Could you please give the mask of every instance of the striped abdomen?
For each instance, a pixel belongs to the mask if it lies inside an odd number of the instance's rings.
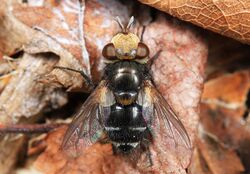
[[[139,105],[134,103],[134,104],[123,106],[117,103],[113,105],[112,104],[110,114],[105,125],[105,129],[110,139],[113,143],[114,146],[119,150],[125,153],[136,147],[140,142],[144,136],[146,129],[146,124],[142,116],[142,107]]]

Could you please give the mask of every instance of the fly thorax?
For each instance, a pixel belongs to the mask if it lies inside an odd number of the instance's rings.
[[[111,81],[111,82],[113,89],[114,94],[117,102],[123,105],[129,105],[135,101],[137,97],[141,82],[141,79],[139,75],[135,70],[127,68],[120,68],[122,69],[118,69],[117,73],[114,75]]]

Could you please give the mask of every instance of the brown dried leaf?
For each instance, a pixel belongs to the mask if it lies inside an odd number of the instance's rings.
[[[231,148],[230,152],[221,152],[218,154],[229,158],[219,166],[217,166],[213,159],[217,154],[211,152],[207,153],[206,148],[209,144],[208,142],[200,146],[200,150],[207,162],[210,167],[210,168],[213,173],[221,173],[222,165],[225,172],[228,173],[238,173],[244,169],[242,165],[239,161],[239,157],[235,155],[236,151],[240,154],[242,160],[246,167],[248,166],[247,163],[249,155],[248,147],[250,140],[250,134],[249,129],[244,117],[243,117],[247,111],[246,108],[247,97],[249,90],[250,85],[249,71],[245,70],[245,71],[242,70],[237,72],[229,74],[224,74],[216,78],[212,79],[205,83],[204,91],[202,99],[201,110],[201,123],[204,130],[214,137],[216,141],[225,147]]]
[[[84,12],[85,4],[82,4],[77,0],[73,1],[61,1],[58,3],[52,1],[48,1],[45,6],[38,7],[15,5],[13,12],[15,17],[25,24],[36,30],[40,31],[54,40],[76,57],[85,69],[86,71],[89,67],[89,56],[85,47],[85,42],[83,37],[84,35],[83,27],[84,17]]]
[[[30,55],[25,53],[21,60],[19,65],[11,79],[2,92],[0,96],[0,102],[1,106],[0,111],[0,123],[6,125],[11,124],[15,124],[23,122],[27,123],[31,123],[37,120],[45,108],[57,108],[62,106],[67,102],[66,95],[53,87],[49,87],[42,83],[38,82],[39,77],[51,71],[52,67],[57,59],[55,57],[47,55],[48,56],[42,55]],[[20,143],[16,143],[18,140],[18,136],[14,142],[11,137],[6,136],[4,137],[0,137],[0,149],[5,149],[0,152],[0,159],[10,163],[12,163],[7,165],[6,163],[0,163],[0,170],[5,172],[2,174],[10,172],[13,166],[17,159],[16,157],[19,149],[22,145],[23,141]],[[11,155],[7,153],[5,153],[10,151],[14,154]]]
[[[212,79],[205,83],[204,90],[202,98],[202,102],[204,106],[205,107],[209,106],[208,107],[215,110],[217,112],[216,110],[222,110],[222,113],[229,114],[226,116],[230,119],[235,120],[235,123],[241,124],[240,123],[243,118],[244,112],[246,112],[246,106],[245,104],[247,100],[247,95],[249,91],[250,85],[250,80],[249,71],[245,70],[243,70],[230,74],[225,74],[219,77]],[[204,114],[206,111],[206,109],[204,109]],[[207,123],[209,122],[204,122]]]
[[[200,131],[200,136],[198,140],[198,147],[201,154],[205,160],[210,170],[213,174],[237,174],[244,171],[244,168],[240,160],[235,151],[226,148],[221,146],[219,143],[212,138]]]
[[[37,120],[45,108],[56,108],[65,104],[67,100],[65,94],[59,91],[53,87],[49,87],[42,83],[38,82],[40,78],[52,70],[52,68],[57,61],[57,56],[50,54],[39,54],[33,55],[25,53],[16,55],[20,60],[15,70],[11,75],[0,96],[1,107],[0,112],[1,115],[0,120],[1,124],[13,124],[22,122],[31,123]],[[13,6],[18,4],[15,0],[11,1],[3,1],[0,5],[1,16],[0,29],[0,46],[1,52],[5,55],[12,55],[22,48],[23,44],[29,43],[36,36],[36,32],[18,21],[13,15],[12,12]],[[3,174],[12,172],[13,166],[16,162],[18,160],[17,155],[19,153],[19,149],[23,146],[24,141],[18,137],[13,138],[8,136],[2,137],[1,135],[0,148],[5,150],[0,150],[0,160],[3,161],[0,165],[0,170]]]
[[[20,154],[21,151],[23,151],[25,141],[24,137],[18,137],[18,138],[15,136],[6,136],[5,139],[0,141],[0,148],[5,150],[1,150],[0,153],[0,170],[2,174],[7,174],[11,173],[14,167],[17,160],[17,154]],[[1,136],[0,138],[2,138]]]
[[[0,52],[4,55],[11,55],[15,53],[18,50],[25,44],[32,38],[33,34],[32,30],[28,30],[26,26],[16,20],[11,11],[13,4],[16,4],[15,0],[10,0],[12,1],[2,1],[0,5]]]
[[[157,1],[153,0],[138,0],[143,3],[154,7],[158,9],[168,13],[181,19],[218,33],[235,39],[245,43],[250,43],[250,21],[248,20],[250,17],[250,2],[247,0],[239,1],[241,0],[231,1],[192,1],[180,0],[176,1],[166,0]]]
[[[84,12],[85,4],[81,4],[80,1],[62,1],[59,3],[52,1],[44,1],[45,5],[41,6],[34,6],[19,4],[15,4],[13,7],[13,13],[18,20],[32,28],[36,33],[33,37],[25,47],[25,51],[31,54],[41,53],[46,52],[52,52],[60,56],[60,59],[57,65],[82,70],[89,74],[90,74],[89,57],[88,53],[86,49],[84,40],[83,35],[84,34],[83,30]],[[76,88],[78,89],[83,87],[83,81],[80,75],[75,73],[60,71],[62,70],[55,70],[46,76],[48,81],[58,83],[62,85],[67,88]]]
[[[202,99],[203,103],[211,103],[219,105],[217,106],[222,106],[227,108],[232,109],[244,108],[247,97],[247,94],[249,90],[249,85],[250,79],[249,72],[247,71],[241,71],[231,74],[226,74],[220,77],[210,80],[205,84]]]
[[[189,173],[192,174],[212,174],[207,165],[205,161],[205,160],[200,153],[200,151],[196,148],[193,153],[192,160],[191,164],[189,168]]]
[[[0,78],[0,93],[2,92],[5,87],[6,87],[9,82],[11,78],[15,73],[14,70],[16,66],[16,61],[15,63],[11,62],[9,62],[5,60],[2,57],[1,59],[1,54],[0,57],[0,73],[2,76]]]
[[[4,116],[0,118],[1,124],[11,124],[15,123],[20,122],[19,120],[23,117],[29,118],[39,114],[46,106],[51,104],[50,102],[53,97],[51,95],[55,89],[51,88],[38,81],[40,77],[47,73],[51,71],[52,67],[58,59],[52,55],[39,55],[33,56],[35,55],[24,54],[17,69],[16,68],[16,73],[12,78],[8,85],[1,94],[0,99],[1,107],[0,114]],[[66,98],[61,104],[63,105],[66,101]]]

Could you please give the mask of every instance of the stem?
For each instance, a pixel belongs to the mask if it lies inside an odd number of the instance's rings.
[[[67,125],[63,123],[53,123],[51,124],[28,124],[10,125],[6,126],[4,125],[0,125],[0,134],[17,133],[29,134],[46,133],[55,129],[63,125]]]

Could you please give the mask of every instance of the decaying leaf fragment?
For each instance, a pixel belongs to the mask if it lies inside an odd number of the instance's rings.
[[[248,94],[250,85],[249,70],[238,70],[237,72],[222,74],[217,77],[210,79],[205,83],[201,106],[201,123],[199,131],[198,148],[196,151],[190,170],[195,173],[196,172],[201,171],[205,174],[234,173],[239,173],[248,170],[247,164],[249,156],[249,152],[245,149],[248,143],[249,145],[250,135],[247,122],[244,117],[248,114],[247,106]]]
[[[168,13],[181,19],[218,33],[235,39],[240,41],[244,43],[250,43],[250,24],[249,20],[250,16],[250,2],[247,0],[239,1],[241,0],[223,1],[192,1],[180,0],[176,1],[166,0],[157,1],[153,0],[139,0],[143,3],[154,7],[158,9]]]
[[[220,77],[211,80],[205,83],[203,97],[202,96],[201,115],[201,121],[205,129],[219,138],[221,142],[226,144],[231,147],[237,147],[242,139],[249,137],[247,129],[247,125],[243,117],[245,112],[247,112],[245,103],[246,103],[248,91],[249,91],[250,84],[249,71],[245,70],[246,71],[241,71],[230,74],[226,74]]]
[[[60,107],[66,103],[67,99],[65,93],[55,87],[49,86],[39,82],[41,78],[52,70],[52,68],[58,60],[58,57],[54,54],[47,53],[31,54],[22,51],[23,44],[27,43],[36,35],[34,31],[17,20],[12,13],[13,5],[17,3],[14,1],[3,1],[0,6],[2,16],[0,24],[1,50],[2,54],[9,56],[16,54],[15,56],[19,64],[8,72],[3,72],[2,76],[7,73],[11,74],[10,79],[8,79],[8,83],[4,85],[4,89],[2,89],[0,97],[1,108],[0,109],[0,123],[6,125],[22,123],[32,123],[42,118],[41,116],[44,110],[54,109]],[[24,150],[23,146],[26,140],[19,136],[0,136],[0,146],[2,150],[0,152],[0,161],[1,159],[0,169],[1,173],[9,173],[12,171],[15,164],[18,159],[18,153]],[[5,65],[1,63],[1,69]]]
[[[211,174],[234,174],[239,173],[244,171],[244,168],[239,158],[234,150],[226,147],[213,137],[205,132],[202,127],[199,127],[199,136],[197,144],[197,150],[195,154],[194,153],[193,163],[190,169],[191,174],[192,173]],[[193,165],[196,163],[195,167]]]
[[[9,124],[15,124],[25,122],[31,123],[38,119],[44,109],[53,108],[57,108],[63,105],[67,102],[66,95],[61,91],[52,87],[49,87],[43,84],[38,82],[39,77],[43,76],[45,73],[50,71],[53,65],[57,59],[50,57],[52,59],[46,59],[45,55],[37,55],[35,56],[27,54],[24,54],[17,69],[14,71],[16,72],[11,78],[9,82],[5,87],[2,92],[0,96],[1,109],[0,110],[0,123],[8,125]],[[5,150],[0,152],[0,159],[3,161],[0,166],[1,171],[8,173],[8,170],[11,170],[12,166],[18,158],[16,158],[18,151],[23,145],[24,141],[18,140],[18,138],[10,137],[6,136],[1,138],[0,148]],[[11,154],[5,153],[3,151],[11,151]],[[46,58],[49,58],[48,54]],[[21,142],[23,143],[16,143]]]
[[[29,53],[34,54],[42,52],[52,52],[60,56],[60,61],[56,64],[60,66],[70,67],[76,69],[85,71],[89,76],[90,74],[89,56],[85,46],[85,40],[83,39],[84,31],[83,29],[84,13],[85,4],[78,1],[63,1],[58,4],[58,3],[51,1],[44,1],[44,6],[30,6],[18,4],[14,6],[13,13],[16,18],[21,22],[28,26],[37,31],[37,35],[30,40],[30,41],[25,47],[25,51]],[[83,81],[79,74],[64,72],[58,70],[54,70],[48,75],[48,79],[55,82],[63,85],[67,88],[83,88]]]

